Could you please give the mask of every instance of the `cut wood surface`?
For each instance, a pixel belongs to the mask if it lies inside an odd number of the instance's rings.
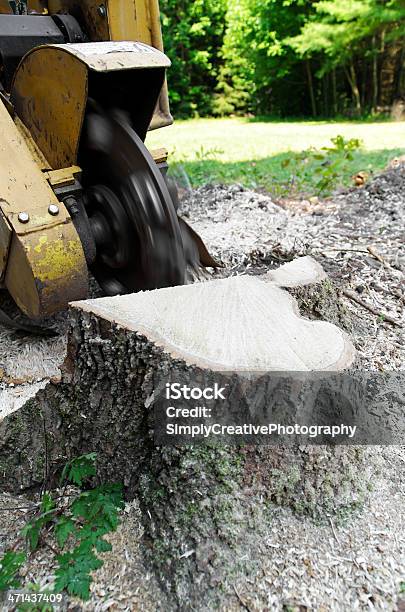
[[[316,260],[309,256],[296,258],[296,259],[283,265],[276,269],[271,271],[264,275],[264,279],[274,283],[279,286],[284,288],[291,287],[303,287],[309,285],[313,285],[325,281],[328,277],[321,265]]]
[[[35,384],[38,380],[55,379],[60,375],[59,369],[65,359],[67,342],[67,315],[62,313],[55,320],[50,321],[51,329],[58,331],[58,336],[50,338],[27,336],[0,324],[0,383],[24,386],[30,383]],[[311,257],[306,256],[299,258],[261,276],[261,279],[279,287],[286,287],[302,303],[300,291],[305,292],[305,303],[307,303],[308,293],[317,293],[322,283],[328,280],[322,266]],[[5,294],[0,292],[0,307],[6,307],[12,314],[13,318],[19,319],[18,312],[13,306]],[[209,310],[210,306],[206,307],[206,313],[202,321],[207,321],[210,314],[214,317],[211,326],[213,334],[218,330],[216,304],[212,305],[214,316]],[[321,311],[317,317],[341,326],[343,322],[339,316],[331,316],[331,313]],[[8,401],[5,393],[0,388],[0,406]],[[332,295],[334,309],[340,304],[336,295]],[[184,316],[186,305],[180,304],[179,316]],[[305,309],[301,314],[307,315]]]
[[[224,371],[285,371],[340,370],[350,366],[354,358],[354,349],[347,335],[331,323],[305,320],[299,314],[295,300],[283,289],[252,276],[238,276],[230,278],[205,282],[192,285],[74,303],[73,307],[95,315],[129,330],[143,334],[166,351],[191,364]],[[291,282],[298,284],[296,275]],[[285,273],[282,282],[287,282]],[[278,280],[275,273],[273,279]]]

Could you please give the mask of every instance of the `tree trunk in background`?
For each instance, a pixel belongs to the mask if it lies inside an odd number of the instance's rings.
[[[398,56],[398,61],[395,78],[394,93],[394,98],[396,99],[400,98],[405,95],[405,84],[404,80],[405,72],[404,67],[405,69],[405,48],[403,47],[400,52]]]
[[[322,86],[323,92],[323,112],[324,116],[329,116],[329,76],[330,75],[326,74],[323,77],[322,82],[323,88]]]
[[[317,111],[315,98],[314,91],[312,74],[310,62],[309,60],[306,60],[305,63],[307,75],[309,92],[310,96],[311,104],[312,115],[317,117]]]
[[[332,87],[333,107],[333,115],[337,115],[338,111],[337,90],[336,75],[336,71],[335,67],[332,71]]]
[[[362,108],[366,108],[369,102],[369,95],[368,97],[369,86],[368,77],[369,67],[367,59],[362,58],[361,63],[361,82],[360,86],[361,94],[361,102]]]
[[[380,69],[378,72],[378,77],[379,81],[378,86],[378,105],[380,106],[382,103],[382,95],[383,89],[382,80],[383,82],[382,76],[382,72],[383,58],[385,50],[385,30],[384,27],[381,33],[380,44],[379,54],[381,58],[381,62]]]
[[[345,68],[345,72],[349,82],[352,92],[353,99],[355,104],[356,112],[357,115],[360,115],[362,110],[359,87],[358,89],[357,77],[355,69],[353,62],[350,63],[349,69]]]
[[[373,36],[372,44],[373,48],[372,71],[372,112],[375,113],[377,108],[378,100],[378,58],[377,51],[376,36]]]
[[[381,85],[380,94],[380,102],[383,107],[390,107],[397,96],[396,94],[398,79],[398,71],[400,67],[399,63],[403,53],[403,49],[401,43],[393,43],[389,45],[386,45],[385,52],[382,59],[380,73],[380,81]]]

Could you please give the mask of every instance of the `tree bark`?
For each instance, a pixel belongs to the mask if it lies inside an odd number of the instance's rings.
[[[325,74],[323,77],[322,81],[323,97],[323,101],[324,115],[325,117],[329,116],[329,74]]]
[[[314,90],[312,72],[311,67],[310,60],[306,59],[305,63],[309,93],[310,97],[312,114],[315,118],[317,115],[317,110],[315,97]]]
[[[333,108],[333,112],[334,116],[336,116],[338,112],[337,90],[336,75],[336,70],[335,67],[332,71],[332,88]]]
[[[349,69],[345,69],[348,80],[352,90],[353,100],[355,104],[356,114],[360,115],[362,110],[360,94],[357,81],[357,77],[355,67],[352,61],[349,66]]]
[[[378,86],[378,57],[376,36],[374,34],[372,41],[373,56],[372,57],[372,112],[376,113],[378,102],[379,89]]]
[[[404,74],[405,72],[405,48],[403,47],[398,55],[398,59],[395,79],[394,92],[394,99],[402,98],[405,94]]]
[[[380,38],[380,47],[379,51],[380,61],[380,69],[378,75],[378,105],[380,106],[384,103],[383,96],[383,79],[382,68],[384,61],[384,56],[386,47],[385,40],[386,31],[385,28],[382,28]]]

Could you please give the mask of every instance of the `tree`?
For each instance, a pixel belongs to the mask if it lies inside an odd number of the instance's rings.
[[[305,76],[292,47],[284,42],[287,36],[298,35],[311,5],[310,0],[230,0],[227,15],[227,25],[223,50],[224,66],[221,71],[219,89],[231,103],[235,98],[234,109],[265,113],[271,112],[292,113],[299,114],[306,102],[302,97],[305,86]]]
[[[403,0],[321,0],[314,3],[314,11],[309,17],[299,34],[286,40],[303,60],[315,57],[320,64],[318,76],[322,76],[342,67],[349,85],[356,111],[359,115],[364,103],[376,108],[379,96],[378,67],[387,44],[399,42],[405,34],[405,5]],[[359,82],[360,78],[358,72],[361,66],[366,68],[363,72],[363,90],[366,90],[366,81],[372,79],[371,100],[364,93],[362,101]]]
[[[169,75],[169,88],[174,113],[181,116],[240,113],[325,116],[375,111],[382,107],[388,109],[395,99],[405,95],[405,0],[194,0],[161,0],[163,27],[166,49],[173,62]]]
[[[173,112],[179,116],[192,116],[198,114],[211,114],[213,98],[212,93],[216,85],[221,63],[220,52],[222,47],[225,24],[226,0],[162,0],[160,2],[165,50],[172,62],[172,66],[168,73],[168,78],[170,97]]]

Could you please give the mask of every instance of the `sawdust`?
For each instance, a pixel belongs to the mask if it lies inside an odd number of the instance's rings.
[[[238,591],[251,610],[281,610],[282,606],[294,610],[312,610],[339,611],[368,609],[377,610],[395,610],[397,597],[405,572],[405,518],[403,508],[405,489],[403,475],[405,457],[404,448],[388,448],[377,451],[380,474],[366,506],[360,515],[351,518],[342,524],[335,524],[332,518],[328,524],[319,525],[295,515],[285,508],[274,508],[267,537],[260,550],[262,561],[260,565],[261,575],[252,583],[241,581],[236,585]]]
[[[63,361],[66,350],[66,343],[67,321],[66,314],[62,313],[44,320],[39,324],[45,329],[50,329],[56,333],[56,337],[44,337],[40,335],[30,335],[21,330],[12,329],[0,324],[0,384],[5,382],[17,384],[32,382],[42,379],[60,376],[59,366]],[[17,323],[20,321],[24,323],[27,321],[10,298],[6,290],[1,290],[0,295],[0,308],[12,319]]]
[[[55,335],[54,337],[46,337],[40,334],[28,334],[22,330],[11,329],[0,323],[0,389],[7,385],[33,383],[43,379],[60,378],[60,368],[66,355],[67,339],[69,324],[67,312],[62,312],[41,320],[37,325],[41,328],[52,331]],[[16,322],[20,322],[28,325],[32,323],[24,316],[11,299],[6,290],[0,290],[0,309]],[[101,297],[101,290],[94,278],[90,275],[89,284],[89,297]]]
[[[226,268],[212,274],[223,276],[237,274],[262,273],[298,256],[313,255],[339,287],[356,291],[362,299],[380,311],[405,324],[405,283],[404,279],[405,257],[405,165],[387,171],[362,188],[339,194],[325,203],[325,207],[306,214],[289,209],[279,211],[270,197],[237,186],[211,185],[199,189],[188,196],[182,204],[182,211],[193,219],[193,226],[203,237],[214,254],[225,262]],[[395,328],[344,296],[345,304],[356,320],[353,339],[363,358],[366,369],[402,369],[405,361],[405,328]],[[263,222],[263,210],[268,210],[267,217],[274,217],[272,221]]]
[[[35,396],[37,392],[45,387],[47,383],[47,380],[43,380],[38,382],[29,384],[20,384],[16,386],[8,385],[4,388],[0,388],[0,421],[8,415],[22,407],[29,399]]]

